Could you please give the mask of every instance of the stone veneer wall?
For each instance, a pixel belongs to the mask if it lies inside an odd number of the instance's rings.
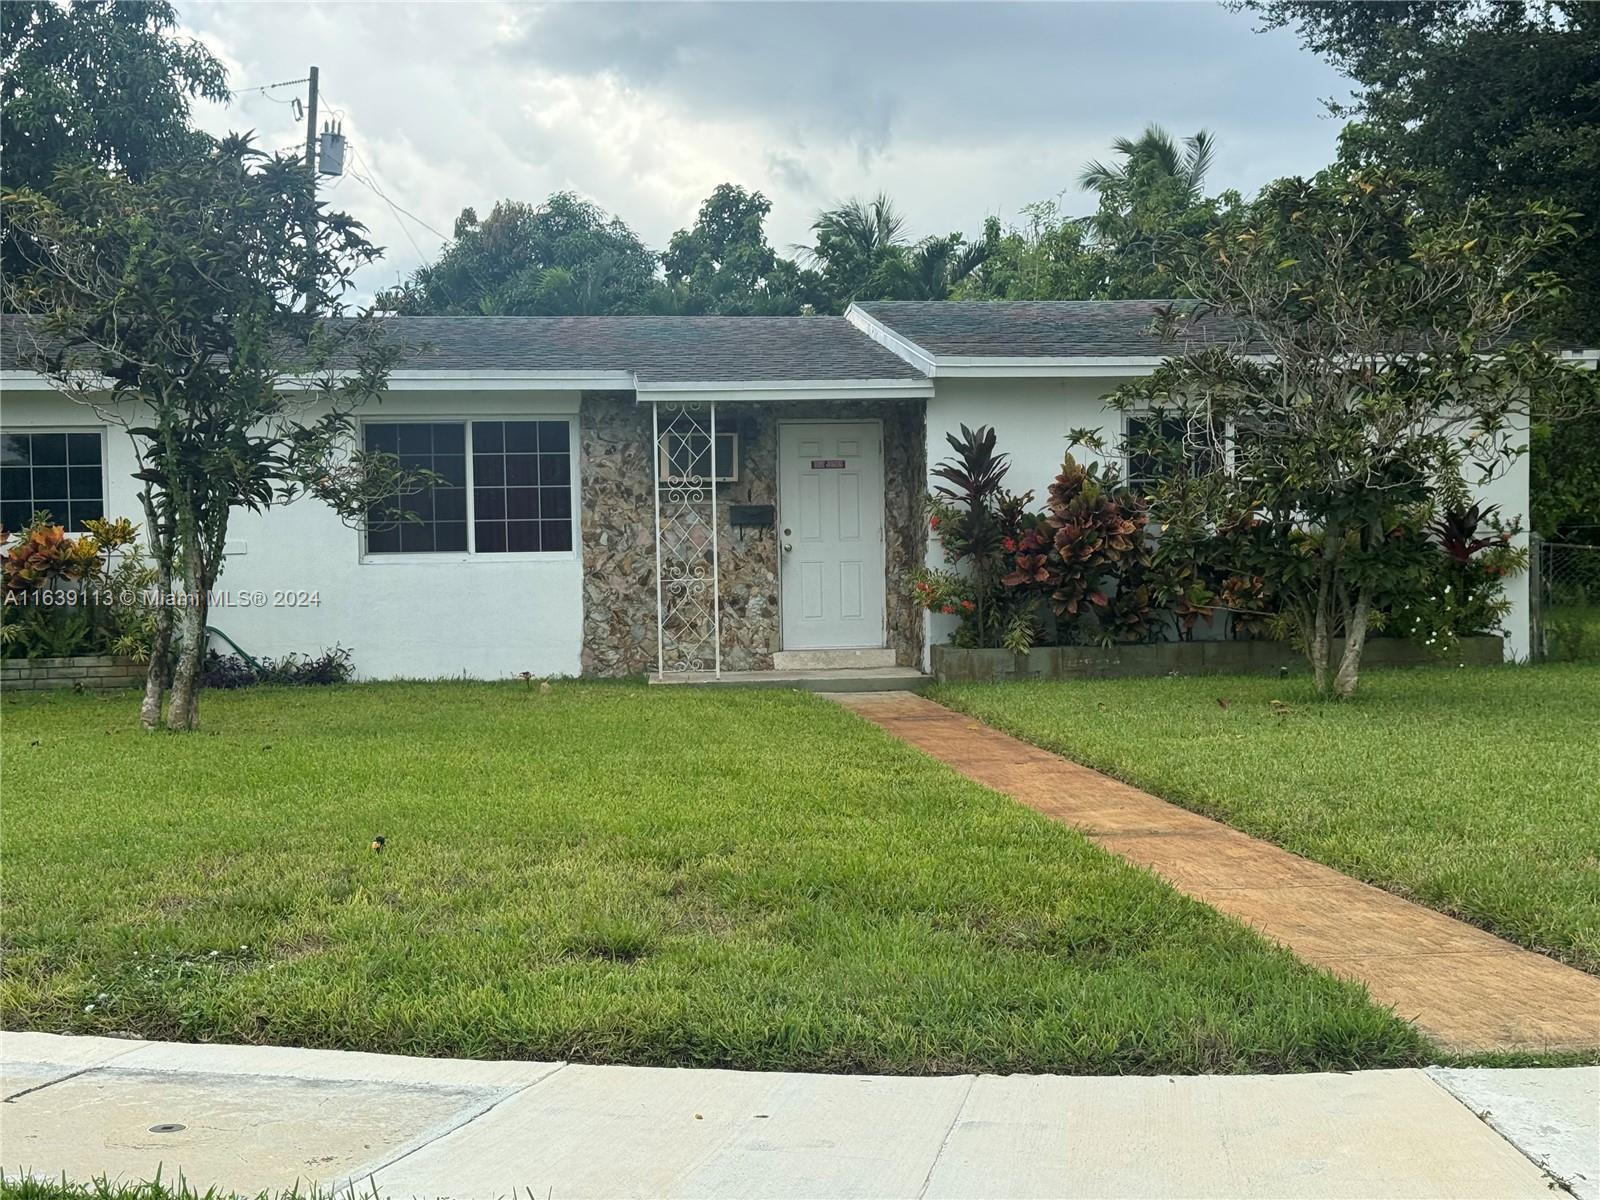
[[[722,406],[718,422],[731,421],[741,434],[739,480],[718,487],[723,669],[729,671],[771,669],[773,652],[781,648],[777,529],[732,529],[727,518],[729,504],[777,504],[777,433],[780,420],[879,419],[884,428],[888,642],[901,666],[918,666],[922,647],[922,613],[910,597],[910,577],[926,558],[926,528],[922,513],[926,478],[925,407],[922,401],[846,402],[798,401]],[[653,671],[656,661],[656,612],[651,406],[637,404],[632,393],[584,393],[580,413],[581,524],[584,566],[583,674],[597,676],[625,676]]]

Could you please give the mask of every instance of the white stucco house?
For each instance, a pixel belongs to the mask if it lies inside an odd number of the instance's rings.
[[[1163,350],[1149,330],[1160,302],[858,303],[843,317],[396,318],[395,327],[412,351],[393,374],[385,399],[360,415],[363,443],[437,472],[453,485],[409,502],[422,522],[366,533],[311,499],[234,519],[211,626],[252,654],[273,656],[347,646],[361,678],[657,673],[847,664],[921,668],[949,629],[910,600],[909,576],[923,562],[938,565],[921,508],[932,467],[947,454],[945,435],[962,425],[992,424],[1013,465],[1006,486],[1045,495],[1074,428],[1112,426],[1124,418],[1103,404],[1109,390],[1159,363]],[[72,528],[87,516],[139,516],[127,436],[19,366],[15,318],[7,318],[0,412],[0,521],[14,530],[42,507]],[[1482,492],[1507,518],[1528,514],[1528,469],[1524,457]],[[1527,578],[1509,580],[1508,656],[1528,655]],[[716,483],[673,481],[706,470],[713,444]]]

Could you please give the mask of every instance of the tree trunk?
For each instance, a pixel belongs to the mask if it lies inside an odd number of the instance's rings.
[[[1315,615],[1313,633],[1307,644],[1307,651],[1312,670],[1315,689],[1319,696],[1329,695],[1329,676],[1331,652],[1331,623],[1326,602],[1319,601]]]
[[[1369,589],[1362,589],[1345,630],[1345,646],[1334,682],[1334,695],[1341,700],[1352,698],[1356,690],[1371,606],[1371,597]]]
[[[186,546],[183,558],[184,584],[187,594],[181,607],[181,647],[173,680],[167,719],[168,729],[192,731],[198,728],[198,705],[207,636],[205,631],[211,582],[199,558],[197,547]]]
[[[168,683],[169,658],[172,646],[173,612],[170,602],[170,576],[163,572],[155,621],[155,629],[150,649],[144,695],[140,712],[141,725],[148,730],[160,729],[162,722],[162,709]]]
[[[1343,534],[1335,529],[1325,532],[1323,552],[1320,565],[1318,589],[1307,651],[1311,664],[1315,689],[1319,696],[1326,697],[1330,694],[1329,682],[1332,639],[1335,625],[1333,607],[1336,599],[1334,586],[1339,550],[1342,546]]]
[[[160,520],[154,497],[148,485],[142,490],[140,498],[147,522],[146,539],[156,566],[156,603],[155,624],[140,715],[141,727],[152,731],[161,728],[163,721],[163,708],[170,681],[170,659],[173,641],[174,614],[172,604],[173,564],[171,538]]]

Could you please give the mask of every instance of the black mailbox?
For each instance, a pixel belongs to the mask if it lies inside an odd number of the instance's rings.
[[[769,528],[775,525],[776,517],[774,505],[737,504],[729,506],[729,517],[731,528]]]

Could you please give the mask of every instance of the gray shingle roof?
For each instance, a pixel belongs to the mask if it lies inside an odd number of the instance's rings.
[[[1162,356],[1171,351],[1150,331],[1160,309],[1179,302],[1164,300],[1111,301],[867,302],[856,306],[907,341],[935,355],[961,357],[1091,357]],[[1223,319],[1212,315],[1189,330],[1188,341],[1222,338],[1227,332]]]
[[[664,316],[490,317],[394,317],[386,324],[409,349],[397,370],[447,370],[630,371],[642,382],[708,382],[813,380],[923,380],[925,376],[840,317],[682,317]],[[0,365],[19,367],[15,345],[22,317],[6,316],[0,343]]]

